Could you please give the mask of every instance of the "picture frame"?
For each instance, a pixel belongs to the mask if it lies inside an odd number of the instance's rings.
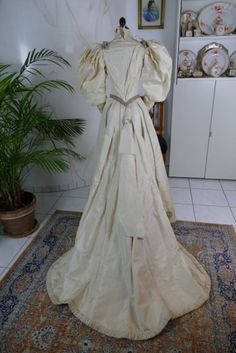
[[[160,29],[164,28],[165,10],[165,0],[138,0],[138,29]]]

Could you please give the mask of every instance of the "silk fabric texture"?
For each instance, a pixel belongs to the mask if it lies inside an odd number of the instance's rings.
[[[148,339],[158,334],[165,326],[169,320],[180,316],[201,306],[209,298],[210,278],[198,261],[182,247],[176,239],[170,223],[176,220],[168,185],[168,181],[158,140],[147,109],[155,102],[165,100],[170,87],[171,73],[171,59],[165,47],[154,41],[141,42],[133,38],[129,30],[118,26],[114,40],[108,43],[99,44],[85,50],[81,58],[79,68],[81,92],[90,103],[99,107],[102,113],[97,143],[94,173],[89,195],[80,223],[73,248],[53,263],[47,274],[47,289],[52,302],[56,304],[68,304],[73,313],[84,323],[102,333],[119,338],[123,337],[135,340]],[[140,97],[125,106],[113,98],[106,97],[106,77],[110,80],[112,94],[127,102],[138,93],[139,83],[142,83],[145,93],[144,102]]]

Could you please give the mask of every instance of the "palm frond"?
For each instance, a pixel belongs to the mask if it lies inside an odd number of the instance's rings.
[[[0,77],[3,75],[8,74],[6,73],[8,72],[4,71],[12,65],[0,64]]]
[[[62,88],[72,93],[74,93],[74,89],[67,81],[63,80],[46,80],[48,81],[43,81],[33,87],[32,86],[32,90],[34,90],[34,92],[38,92],[40,90],[44,89],[50,91],[51,91],[52,87],[54,89],[60,89]]]
[[[72,85],[70,85],[67,81],[61,80],[46,80],[48,81],[43,81],[37,84],[38,85],[33,85],[29,88],[30,87],[22,87],[18,88],[17,92],[20,93],[25,93],[24,100],[26,103],[34,94],[41,95],[42,95],[44,90],[45,90],[49,92],[53,90],[51,89],[63,89],[69,92],[74,93],[74,89]]]
[[[0,209],[3,203],[9,210],[19,206],[19,195],[21,195],[21,187],[23,179],[32,166],[36,166],[49,172],[59,172],[66,171],[70,166],[70,159],[75,159],[80,160],[85,159],[74,148],[74,137],[83,134],[85,127],[85,121],[82,119],[56,119],[52,107],[48,108],[41,105],[37,99],[37,96],[49,91],[60,89],[73,93],[74,89],[67,81],[61,80],[46,80],[40,81],[44,75],[39,68],[40,65],[51,63],[63,67],[70,66],[70,64],[53,50],[45,49],[38,51],[35,49],[28,53],[26,60],[19,72],[8,72],[9,65],[0,64]]]
[[[65,67],[69,67],[71,66],[69,62],[61,56],[55,51],[48,49],[45,48],[37,52],[36,49],[34,49],[28,53],[27,57],[25,61],[20,70],[20,75],[22,75],[24,71],[28,70],[29,67],[40,62],[45,61],[49,63],[52,63],[62,68]]]
[[[83,134],[85,130],[86,122],[84,119],[75,119],[77,118],[71,119],[72,118],[68,119],[55,120],[55,128],[57,128],[65,134],[70,137],[74,137],[74,136]]]
[[[7,74],[7,76],[1,78],[0,85],[0,105],[2,101],[11,91],[12,83],[14,80],[16,76],[16,72],[12,72],[14,73]]]
[[[62,157],[62,155],[59,151],[55,150],[47,151],[42,150],[38,150],[33,152],[27,153],[27,154],[24,159],[25,159],[25,167],[27,166],[34,165],[39,167],[46,171],[51,172],[61,172],[65,171],[69,169],[69,162],[60,157]]]
[[[3,92],[8,87],[11,82],[12,82],[13,78],[15,78],[16,72],[14,72],[7,75],[7,76],[1,79],[0,84],[0,92]]]
[[[81,135],[85,130],[86,121],[82,119],[62,119],[60,120],[56,119],[52,119],[48,121],[47,132],[48,136],[51,140],[58,141],[63,141],[66,143],[73,145],[73,141],[72,138],[78,135]],[[43,128],[40,125],[36,128],[41,129]]]

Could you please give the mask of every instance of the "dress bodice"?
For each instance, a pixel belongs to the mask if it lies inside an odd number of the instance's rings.
[[[127,101],[138,93],[139,84],[141,76],[144,57],[145,53],[145,49],[141,43],[137,41],[133,40],[128,40],[116,39],[110,43],[107,49],[104,49],[104,59],[108,77],[110,81],[111,85],[111,93],[116,95],[123,99],[123,100]]]
[[[138,93],[139,83],[142,83],[144,90],[144,100],[149,109],[155,103],[165,100],[170,87],[172,63],[171,58],[166,48],[158,42],[150,41],[140,41],[133,38],[129,30],[125,28],[117,27],[115,38],[110,42],[105,42],[102,44],[97,44],[92,47],[85,50],[80,60],[79,70],[81,86],[80,91],[92,105],[100,105],[106,102],[107,95],[106,90],[106,78],[109,78],[111,85],[111,93],[126,101]]]

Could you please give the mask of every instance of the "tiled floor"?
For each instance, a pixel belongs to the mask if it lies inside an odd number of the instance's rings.
[[[236,228],[236,181],[211,180],[195,179],[173,178],[169,178],[172,196],[175,207],[177,219],[205,222],[224,224],[233,224]]]
[[[236,228],[236,181],[208,180],[180,178],[170,178],[171,193],[175,207],[177,219],[184,220],[196,221],[226,224],[233,224]],[[64,192],[59,192],[47,194],[41,193],[37,193],[37,201],[36,216],[40,223],[40,227],[42,227],[48,216],[58,209],[77,211],[82,211],[85,205],[89,191],[89,187],[86,187]],[[4,276],[8,269],[10,268],[17,258],[33,239],[37,232],[26,238],[16,239],[12,239],[3,235],[2,229],[0,227],[0,278]]]

